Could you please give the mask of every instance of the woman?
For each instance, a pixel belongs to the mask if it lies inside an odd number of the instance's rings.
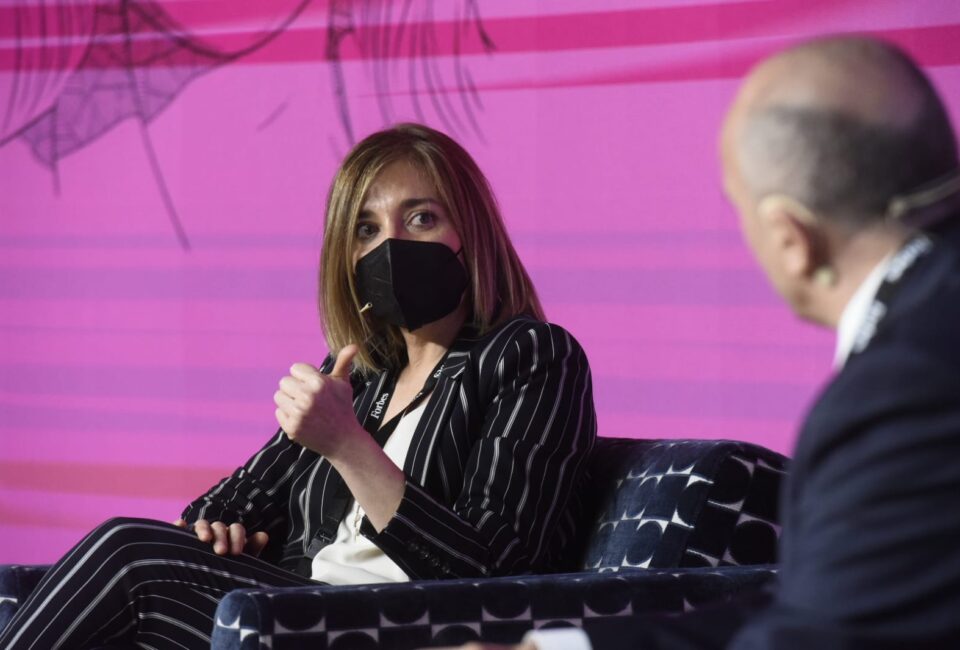
[[[144,520],[114,519],[97,529],[55,565],[0,637],[4,649],[76,647],[121,639],[152,647],[208,647],[217,600],[234,588],[485,576],[560,570],[579,515],[577,488],[596,432],[589,369],[583,351],[566,331],[544,322],[536,294],[509,241],[487,182],[467,153],[449,137],[421,125],[401,125],[368,137],[347,156],[334,181],[328,201],[320,278],[322,320],[330,349],[338,351],[318,368],[298,362],[280,382],[275,398],[280,431],[247,463],[187,507],[176,526]]]

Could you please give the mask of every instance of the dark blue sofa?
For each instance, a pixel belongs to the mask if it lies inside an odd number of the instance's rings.
[[[614,618],[645,612],[677,613],[768,586],[775,578],[774,560],[779,529],[776,504],[787,461],[783,456],[757,446],[733,441],[600,439],[591,457],[588,497],[593,518],[583,526],[583,538],[570,546],[578,571],[546,575],[334,587],[322,586],[287,589],[247,589],[231,592],[220,604],[211,643],[214,650],[411,648],[452,644],[478,638],[502,642],[516,641],[531,627],[567,625],[595,628]],[[42,577],[45,567],[2,566],[0,570],[0,628]]]

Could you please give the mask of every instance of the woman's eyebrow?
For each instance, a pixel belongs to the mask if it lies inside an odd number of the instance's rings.
[[[414,197],[400,201],[399,206],[402,211],[406,211],[418,206],[426,204],[433,204],[439,207],[443,207],[439,200],[433,197]],[[365,207],[359,214],[359,219],[373,219],[376,215],[374,211]]]
[[[440,202],[435,198],[431,197],[425,197],[421,198],[409,198],[400,202],[401,209],[408,210],[419,205],[427,203],[432,203],[439,206]]]

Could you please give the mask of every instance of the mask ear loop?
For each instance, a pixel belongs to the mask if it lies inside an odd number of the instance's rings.
[[[368,335],[358,344],[363,348],[367,349],[368,355],[371,351],[371,344],[376,340],[376,333],[371,329]],[[358,314],[362,316],[373,307],[372,302],[367,302],[358,310]],[[377,345],[372,345],[373,351],[377,351]]]

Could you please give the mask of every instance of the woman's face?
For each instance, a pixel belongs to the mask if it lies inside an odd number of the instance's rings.
[[[388,238],[404,239],[443,243],[456,253],[462,245],[459,236],[454,227],[432,184],[420,170],[406,160],[399,160],[385,167],[377,177],[371,186],[359,217],[354,238],[354,244],[353,264]]]

